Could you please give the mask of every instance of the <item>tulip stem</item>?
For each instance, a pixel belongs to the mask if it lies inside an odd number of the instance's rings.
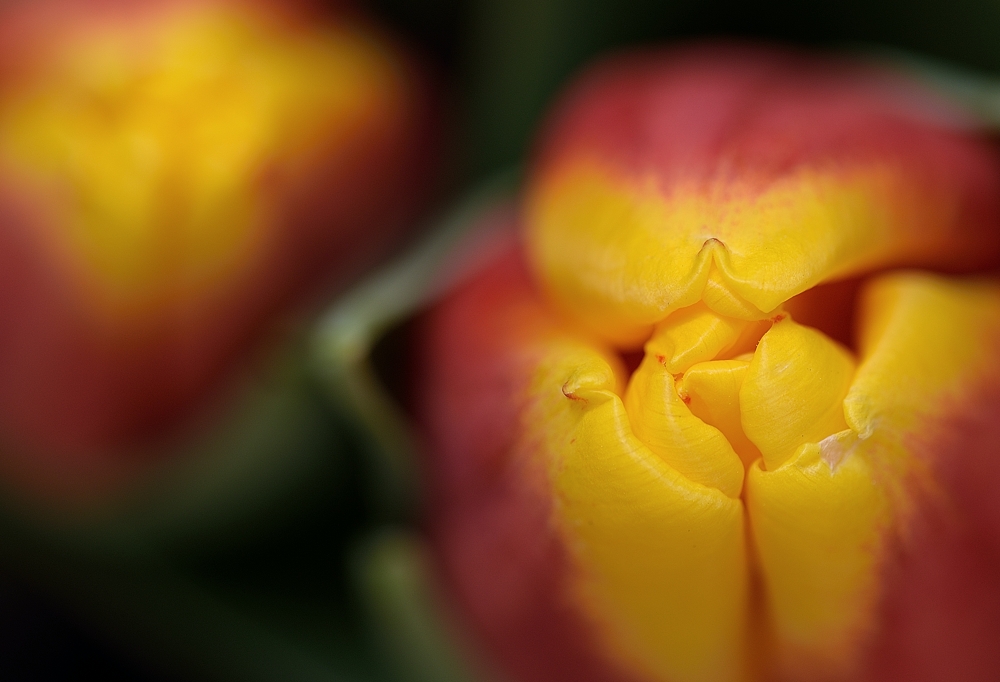
[[[483,262],[499,243],[505,221],[485,221],[480,218],[509,204],[520,173],[512,168],[475,187],[431,225],[421,243],[400,258],[386,266],[341,298],[321,319],[314,337],[314,355],[320,375],[347,428],[353,429],[366,455],[373,515],[381,520],[401,520],[411,517],[420,499],[415,487],[413,436],[402,412],[380,382],[371,358],[374,346],[389,330],[420,311]]]

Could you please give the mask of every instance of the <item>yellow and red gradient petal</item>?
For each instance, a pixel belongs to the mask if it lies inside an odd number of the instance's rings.
[[[877,615],[884,592],[895,588],[886,575],[886,546],[897,540],[911,550],[912,518],[922,505],[959,505],[966,502],[933,474],[939,468],[981,467],[968,457],[985,455],[980,451],[965,452],[953,425],[962,419],[962,411],[982,412],[983,407],[966,401],[976,399],[981,382],[1000,378],[1000,283],[955,281],[920,273],[902,273],[877,277],[863,289],[859,322],[860,364],[844,400],[841,418],[848,427],[821,440],[803,443],[791,459],[772,467],[766,456],[748,470],[746,504],[774,627],[776,665],[793,679],[855,679],[863,666],[862,655],[873,641],[897,636]],[[997,619],[1000,615],[995,581],[980,586]],[[940,559],[915,553],[907,556],[905,573],[916,569],[910,564]],[[998,533],[981,549],[996,559],[1000,544]],[[954,447],[937,450],[926,445],[946,439],[956,441]],[[903,601],[932,602],[933,595],[913,594]],[[959,578],[944,571],[938,576],[943,583]],[[956,603],[954,609],[976,612],[969,604]],[[984,650],[972,654],[978,661],[991,652]],[[967,627],[979,627],[971,617]],[[913,641],[914,649],[927,643]],[[975,443],[975,431],[966,435]]]
[[[426,85],[402,54],[367,24],[354,16],[328,16],[306,5],[231,0],[130,2],[114,0],[44,0],[8,8],[0,19],[0,331],[0,431],[5,450],[40,452],[69,478],[99,466],[100,453],[160,438],[198,405],[266,337],[278,316],[311,307],[316,296],[342,285],[396,239],[427,181],[433,138],[433,111]]]
[[[891,680],[918,682],[952,679],[986,682],[997,679],[1000,668],[1000,652],[995,645],[1000,626],[1000,505],[994,487],[1000,472],[1000,459],[995,454],[1000,435],[997,408],[1000,403],[1000,378],[995,367],[988,367],[974,384],[965,389],[911,440],[910,447],[929,472],[933,487],[922,495],[910,514],[905,535],[888,537],[880,570],[882,588],[877,608],[878,635],[869,644],[857,679],[872,682]]]
[[[629,377],[610,345],[567,322],[534,289],[517,253],[504,255],[445,300],[423,320],[416,355],[420,372],[414,403],[427,438],[432,507],[428,525],[449,583],[492,654],[519,680],[837,680],[940,679],[957,670],[961,679],[995,680],[1000,664],[992,639],[1000,630],[1000,508],[988,479],[998,469],[993,454],[1000,376],[1000,283],[906,271],[874,276],[859,286],[857,355],[786,314],[740,324],[696,306],[669,316],[646,345],[646,356]],[[713,462],[746,463],[742,493],[729,480]],[[817,316],[804,299],[795,304],[804,319]],[[663,439],[686,440],[688,452],[664,446]]]
[[[975,122],[899,74],[879,69],[772,50],[714,46],[659,53],[642,53],[605,62],[580,80],[557,109],[544,135],[528,195],[525,230],[533,268],[551,299],[596,333],[621,346],[636,346],[649,335],[649,328],[675,311],[702,301],[719,314],[744,319],[769,318],[783,302],[820,283],[898,265],[953,271],[971,270],[997,263],[1000,251],[1000,164],[988,145],[971,133]]]
[[[433,503],[430,524],[446,576],[492,653],[522,680],[740,680],[747,658],[749,588],[742,501],[684,477],[634,435],[621,397],[626,379],[620,361],[606,346],[564,327],[533,292],[518,254],[508,254],[481,272],[425,319],[416,403],[428,438]]]

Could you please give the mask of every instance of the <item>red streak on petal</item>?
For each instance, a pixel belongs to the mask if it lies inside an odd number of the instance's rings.
[[[573,392],[567,389],[568,384],[564,384],[561,390],[564,396],[574,401],[589,402],[584,398],[578,396]]]
[[[997,491],[1000,484],[1000,376],[997,372],[948,410],[948,416],[932,425],[926,438],[913,446],[932,472],[935,490],[926,495],[902,538],[897,539],[884,569],[884,590],[878,634],[870,650],[864,677],[871,682],[961,680],[965,682],[985,682],[1000,679],[1000,496]]]

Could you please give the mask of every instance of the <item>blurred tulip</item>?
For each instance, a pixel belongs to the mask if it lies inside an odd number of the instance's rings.
[[[430,98],[413,67],[386,39],[353,15],[330,17],[309,6],[249,0],[160,0],[138,3],[121,0],[46,0],[9,6],[0,17],[0,449],[5,475],[60,494],[104,486],[145,463],[124,454],[203,428],[207,410],[295,316],[311,309],[395,243],[428,183],[432,132]]]
[[[995,266],[1000,258],[1000,161],[964,114],[892,71],[736,46],[621,57],[596,67],[570,91],[548,127],[526,195],[522,240],[438,305],[424,320],[418,346],[416,408],[427,439],[432,501],[429,528],[444,574],[482,642],[505,670],[522,680],[978,680],[1000,676],[1000,507],[993,492],[1000,392],[1000,283],[962,275]]]

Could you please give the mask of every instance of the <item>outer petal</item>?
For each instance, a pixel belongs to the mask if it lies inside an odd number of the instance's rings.
[[[636,675],[651,679],[708,680],[737,679],[743,672],[748,601],[742,504],[718,490],[688,481],[633,436],[621,399],[621,363],[599,345],[561,327],[535,298],[515,258],[508,257],[488,269],[430,317],[428,342],[421,355],[426,376],[418,400],[427,424],[436,490],[433,523],[446,570],[495,653],[526,679],[619,679]]]
[[[1000,460],[996,456],[1000,378],[995,367],[983,367],[960,394],[954,394],[936,417],[927,420],[909,443],[934,484],[920,494],[902,535],[889,535],[880,572],[882,590],[877,607],[878,635],[868,642],[859,679],[928,682],[947,678],[983,682],[996,679],[1000,670],[1000,653],[995,645],[1000,626],[1000,506],[994,485],[1000,475]]]
[[[530,193],[526,217],[530,257],[546,288],[561,306],[615,343],[634,344],[670,312],[702,300],[721,314],[748,319],[763,317],[791,297],[824,281],[900,264],[952,269],[976,268],[1000,256],[1000,167],[988,147],[962,130],[972,124],[933,96],[895,74],[843,64],[813,61],[802,55],[750,49],[718,47],[620,58],[593,71],[573,89],[550,125]]]
[[[0,21],[0,340],[0,437],[6,450],[31,451],[33,463],[51,461],[66,481],[110,465],[101,453],[161,439],[218,390],[220,379],[244,364],[282,311],[305,307],[318,292],[342,285],[392,240],[420,185],[429,137],[429,109],[425,94],[398,53],[356,20],[325,20],[296,8],[242,1],[142,3],[48,0],[6,10]]]

